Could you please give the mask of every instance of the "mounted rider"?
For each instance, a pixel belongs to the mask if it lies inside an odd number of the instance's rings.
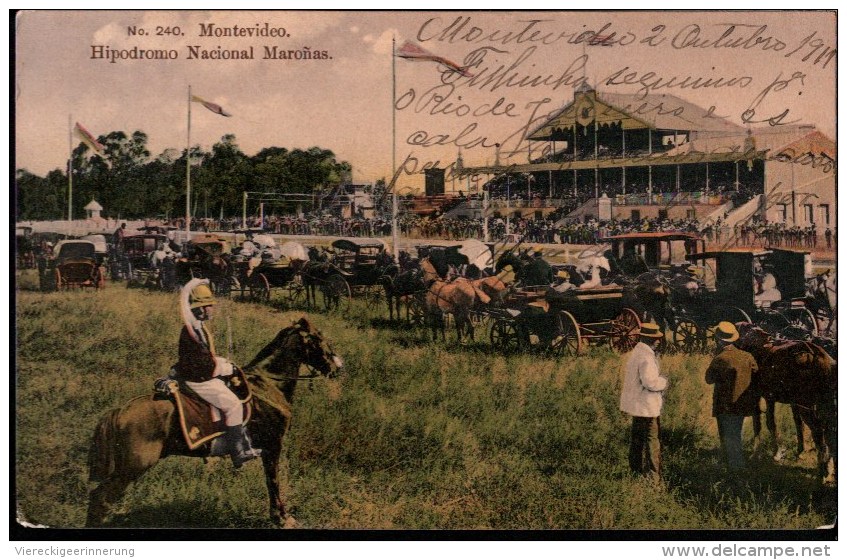
[[[233,463],[238,469],[243,463],[261,456],[261,450],[253,449],[243,426],[243,413],[242,404],[239,399],[228,387],[224,380],[235,373],[233,364],[225,358],[215,354],[215,347],[211,332],[207,329],[205,322],[212,319],[216,302],[206,279],[193,279],[184,286],[180,296],[181,311],[184,323],[179,340],[179,360],[175,366],[176,378],[202,399],[221,411],[225,426],[225,436]]]

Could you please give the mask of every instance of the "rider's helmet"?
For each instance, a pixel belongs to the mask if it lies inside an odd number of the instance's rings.
[[[216,301],[208,285],[206,284],[200,284],[192,289],[189,295],[189,304],[191,309],[194,309],[217,304]]]

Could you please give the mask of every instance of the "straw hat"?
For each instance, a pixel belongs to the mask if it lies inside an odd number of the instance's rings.
[[[721,321],[715,329],[714,337],[719,340],[726,342],[735,342],[740,336],[734,324],[727,321]]]
[[[543,252],[543,248],[539,245],[536,245],[531,248],[531,252],[534,253],[541,253]]]
[[[643,323],[641,326],[639,335],[643,337],[654,338],[661,338],[663,334],[657,324],[650,322],[652,323]]]

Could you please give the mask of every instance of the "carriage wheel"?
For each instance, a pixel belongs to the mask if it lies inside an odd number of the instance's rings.
[[[819,336],[820,334],[815,316],[809,309],[804,307],[799,309],[793,310],[797,317],[793,317],[790,321],[792,325],[813,336]]]
[[[772,335],[778,334],[791,327],[790,321],[778,311],[767,311],[762,315],[758,325],[768,333]]]
[[[753,322],[749,314],[746,313],[743,309],[736,307],[729,307],[728,310],[729,312],[727,316],[724,320],[726,320],[735,324],[740,322],[753,323]]]
[[[551,343],[551,349],[555,356],[574,356],[578,355],[581,349],[582,338],[581,338],[579,325],[573,315],[566,311],[560,311],[555,318],[556,331],[555,336]]]
[[[328,278],[321,284],[320,288],[323,299],[324,307],[327,311],[337,310],[346,311],[349,305],[349,300],[351,296],[350,288],[345,279],[339,275],[333,275]]]
[[[291,308],[300,307],[304,307],[308,304],[307,297],[306,288],[303,284],[296,280],[292,280],[287,286],[286,304]]]
[[[408,297],[407,304],[409,320],[414,326],[423,327],[425,324],[425,310],[423,301],[419,297],[412,295]]]
[[[701,330],[695,322],[687,319],[682,319],[677,324],[673,333],[673,346],[678,350],[690,354],[702,349],[704,345],[704,341],[701,337]]]
[[[270,286],[266,276],[261,273],[255,273],[251,278],[248,288],[251,301],[258,302],[267,302],[270,298]]]
[[[609,342],[612,348],[618,352],[622,353],[630,351],[637,344],[641,325],[641,322],[637,314],[631,308],[624,308],[621,312],[612,322],[612,327],[609,333]]]
[[[382,285],[378,284],[361,286],[365,298],[369,305],[375,307],[381,303],[383,299],[383,289]]]
[[[493,347],[499,349],[504,353],[509,354],[517,352],[520,347],[520,338],[514,321],[503,319],[496,319],[491,328],[490,335],[490,341]]]
[[[56,290],[60,291],[67,288],[66,284],[63,289],[63,279],[60,271],[57,267],[54,272],[54,276],[55,288]]]

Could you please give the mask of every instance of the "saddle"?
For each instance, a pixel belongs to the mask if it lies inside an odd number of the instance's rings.
[[[157,380],[154,385],[154,398],[166,398],[171,400],[174,404],[182,434],[189,449],[194,450],[224,434],[225,426],[220,411],[201,398],[186,385],[173,377],[167,376]],[[236,367],[235,372],[226,382],[228,387],[236,394],[242,404],[244,425],[249,421],[252,413],[252,391],[242,370]]]

